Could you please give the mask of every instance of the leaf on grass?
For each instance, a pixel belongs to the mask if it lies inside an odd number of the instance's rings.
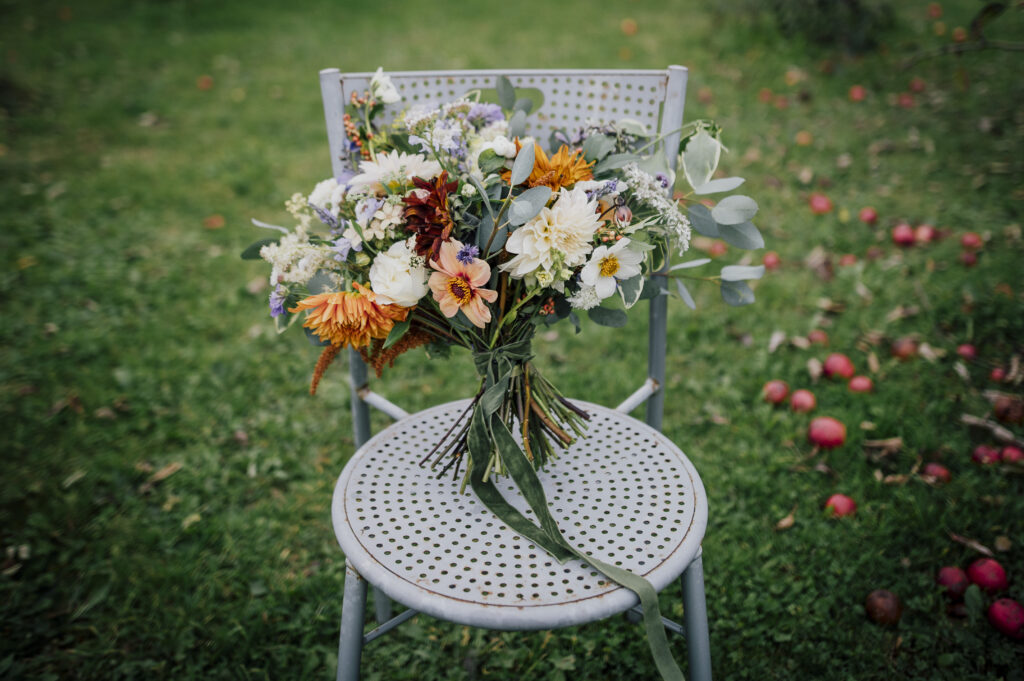
[[[934,363],[936,362],[946,355],[946,351],[942,349],[932,347],[927,343],[921,343],[918,347],[918,354],[928,361]]]
[[[897,453],[902,450],[904,444],[901,437],[893,437],[889,438],[863,441],[863,446],[868,452],[869,456],[873,456],[879,458],[884,458]]]
[[[866,431],[872,431],[876,429],[877,425],[870,421],[862,421],[859,425],[859,429]]]
[[[185,530],[197,523],[201,520],[201,514],[197,513],[192,513],[184,518],[182,522],[182,529]]]
[[[807,361],[807,370],[812,382],[816,382],[821,376],[823,372],[823,365],[821,361],[816,358],[812,358]]]
[[[774,353],[777,348],[786,340],[786,333],[780,330],[776,330],[771,335],[769,340],[768,349],[768,353]]]
[[[968,369],[962,361],[957,361],[954,365],[954,370],[961,379],[966,383],[970,383],[970,377]]]
[[[889,312],[886,316],[886,321],[889,323],[914,316],[916,316],[920,311],[919,307],[915,306],[908,306],[900,305]]]
[[[832,477],[837,477],[836,471],[821,460],[814,465],[813,469],[818,472]]]
[[[976,540],[951,532],[950,531],[949,536],[952,540],[988,557],[993,557],[994,553],[987,547]]]
[[[775,530],[782,531],[791,528],[795,523],[795,512],[798,506],[794,506],[790,513],[778,521],[775,525]]]
[[[809,348],[811,344],[808,338],[801,336],[797,336],[790,339],[790,343],[797,348],[805,350]]]
[[[996,550],[1001,552],[1005,552],[1009,551],[1012,547],[1012,541],[1006,536],[1001,535],[996,537],[994,541],[994,545]]]
[[[872,351],[873,352],[868,353],[867,358],[868,366],[871,373],[877,373],[880,369],[880,363],[876,354]]]

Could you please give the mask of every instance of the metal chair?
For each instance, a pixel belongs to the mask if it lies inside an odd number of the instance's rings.
[[[469,493],[459,494],[458,483],[418,467],[424,448],[442,437],[469,401],[449,402],[412,415],[368,388],[368,370],[356,352],[349,351],[351,404],[357,450],[340,475],[331,506],[335,533],[347,559],[337,678],[342,681],[358,680],[362,647],[420,612],[456,623],[502,630],[544,630],[593,621],[624,612],[635,618],[639,610],[636,594],[607,580],[579,560],[563,565],[506,527]],[[712,675],[700,544],[707,524],[707,504],[701,480],[689,459],[659,432],[663,417],[666,343],[667,299],[662,295],[650,300],[647,380],[615,410],[579,401],[592,415],[587,437],[578,440],[540,475],[551,509],[567,539],[586,552],[642,575],[659,591],[682,576],[685,627],[663,618],[666,629],[687,636],[690,679],[709,681]],[[498,76],[507,76],[515,87],[537,90],[544,101],[530,119],[529,133],[543,143],[556,128],[574,129],[590,118],[606,121],[629,117],[665,134],[664,150],[673,169],[683,114],[687,69],[672,65],[666,70],[552,70],[389,72],[406,105],[445,103],[471,90],[494,88]],[[333,170],[339,176],[345,167],[347,147],[343,124],[344,107],[351,93],[367,90],[372,73],[346,74],[326,68],[320,78]],[[368,407],[378,408],[397,421],[371,439]],[[367,582],[375,587],[377,629],[364,634]],[[507,482],[499,485],[506,498],[530,518],[530,512],[516,490]],[[646,401],[646,424],[627,414]],[[391,598],[409,608],[392,618]]]

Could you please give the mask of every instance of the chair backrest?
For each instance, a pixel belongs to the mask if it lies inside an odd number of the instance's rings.
[[[494,89],[500,76],[508,77],[515,89],[531,91],[538,96],[526,130],[544,147],[553,130],[564,129],[572,132],[591,119],[601,122],[611,122],[624,118],[636,120],[663,136],[660,152],[665,154],[668,166],[675,170],[688,73],[685,67],[674,65],[664,70],[479,70],[388,72],[391,81],[403,98],[401,105],[386,108],[381,120],[389,123],[400,109],[418,105],[435,106],[455,99],[472,91]],[[319,73],[333,172],[338,177],[350,165],[344,122],[345,107],[352,93],[361,94],[367,90],[374,73],[346,73],[332,67]],[[648,384],[653,384],[653,392],[647,392],[646,422],[660,430],[663,414],[666,342],[667,302],[665,295],[651,299],[648,350]],[[365,368],[357,354],[351,352],[353,391],[362,387],[366,380]],[[365,413],[356,417],[357,445],[364,441],[360,431],[368,434]]]

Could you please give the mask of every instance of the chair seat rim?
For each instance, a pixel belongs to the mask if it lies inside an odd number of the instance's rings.
[[[562,602],[523,602],[513,605],[484,603],[438,592],[396,574],[374,557],[361,542],[349,520],[346,508],[346,490],[353,474],[365,457],[384,451],[388,441],[398,430],[416,420],[430,418],[435,414],[465,408],[469,400],[460,400],[435,406],[404,418],[381,431],[359,448],[343,469],[336,483],[332,500],[332,518],[335,535],[350,565],[365,579],[392,599],[421,612],[458,624],[502,630],[530,630],[549,629],[595,621],[627,610],[638,603],[638,597],[630,590],[620,587]],[[692,509],[689,513],[689,522],[680,540],[667,557],[643,575],[658,592],[677,579],[698,554],[706,528],[708,516],[707,501],[702,481],[692,463],[676,445],[657,430],[627,415],[600,405],[573,400],[598,418],[619,420],[655,440],[661,448],[677,457],[688,478],[688,488],[692,493]],[[614,560],[615,556],[601,555],[597,558]],[[503,526],[502,532],[513,533]]]

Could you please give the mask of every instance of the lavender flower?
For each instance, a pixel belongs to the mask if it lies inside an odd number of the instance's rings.
[[[470,265],[480,255],[480,250],[476,245],[466,244],[457,252],[456,259],[461,263],[465,265]]]
[[[269,304],[271,317],[275,318],[286,313],[285,304],[287,296],[287,290],[279,283],[270,294],[269,299]]]
[[[310,202],[308,204],[313,210],[324,224],[333,229],[338,227],[338,221],[333,215],[320,207]]]
[[[383,201],[369,196],[358,203],[355,210],[357,222],[362,226],[365,226],[376,212],[380,209],[384,202]]]
[[[492,103],[474,103],[466,115],[466,119],[477,127],[481,128],[504,119],[504,115],[500,106]]]
[[[614,179],[608,181],[603,185],[593,190],[586,191],[586,193],[588,200],[595,200],[614,192],[617,190],[619,181]]]
[[[340,262],[346,260],[349,254],[352,250],[361,251],[361,244],[353,249],[353,244],[348,238],[340,237],[334,241],[329,250],[335,253],[334,260]]]

